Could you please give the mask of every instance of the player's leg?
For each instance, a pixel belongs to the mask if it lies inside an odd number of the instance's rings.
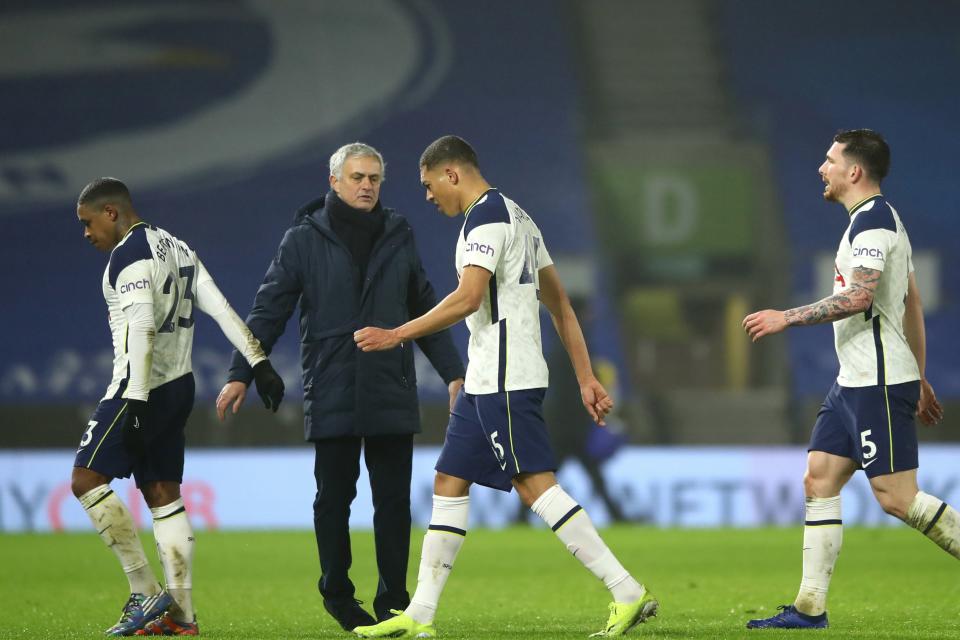
[[[194,381],[191,373],[151,390],[147,407],[149,414],[145,456],[135,464],[134,476],[152,515],[154,536],[158,554],[164,574],[166,590],[174,600],[161,615],[157,614],[137,635],[195,635],[199,633],[192,597],[192,567],[195,543],[195,537],[180,490],[183,475],[185,444],[184,429],[193,405],[194,393]]]
[[[657,614],[659,605],[654,596],[627,571],[602,539],[585,510],[559,486],[553,471],[532,472],[515,475],[513,481],[521,500],[546,522],[575,558],[604,584],[611,594],[610,614],[605,629],[596,635],[611,636],[622,635],[634,626]]]
[[[318,587],[323,598],[324,609],[347,631],[357,626],[373,624],[374,619],[355,598],[355,588],[349,577],[349,570],[352,564],[352,555],[349,531],[349,520],[351,504],[356,495],[356,487],[360,472],[361,438],[349,436],[314,441],[315,459],[314,472],[317,490],[313,508],[315,533],[321,571]]]
[[[174,599],[174,604],[168,609],[172,619],[184,626],[195,624],[195,614],[192,599],[192,564],[194,555],[195,537],[180,491],[179,481],[156,481],[143,484],[141,491],[152,515],[154,536],[158,554],[164,574],[166,589]]]
[[[840,387],[835,384],[821,407],[811,438],[806,471],[803,479],[805,499],[805,522],[803,539],[802,578],[798,594],[793,604],[780,606],[781,612],[771,617],[747,621],[747,628],[822,628],[828,625],[825,605],[829,584],[842,543],[842,525],[840,491],[857,468],[853,439],[847,425],[847,412],[840,396]]]
[[[893,385],[865,388],[857,391],[855,408],[859,424],[873,426],[860,428],[859,442],[863,465],[876,498],[886,512],[899,518],[928,537],[953,556],[960,558],[960,520],[956,511],[940,499],[920,491],[917,484],[918,452],[915,413],[920,391],[918,381]]]
[[[134,463],[123,446],[117,423],[125,407],[124,400],[105,400],[100,403],[81,440],[72,471],[71,487],[104,543],[113,551],[128,579],[130,595],[123,608],[120,620],[108,630],[109,634],[128,635],[140,628],[150,619],[144,616],[144,605],[148,605],[161,595],[161,588],[147,560],[131,513],[109,486],[111,478],[129,476]]]
[[[886,512],[902,520],[910,526],[919,531],[956,558],[960,559],[960,514],[943,500],[919,490],[916,479],[917,473],[915,469],[871,477],[870,483],[877,500]]]
[[[826,612],[826,601],[829,585],[842,544],[843,533],[840,491],[857,469],[855,461],[849,458],[820,451],[810,451],[808,455],[807,469],[804,478],[805,508],[805,520],[803,543],[803,571],[801,584],[793,606],[802,613],[811,616],[820,616]]]
[[[370,482],[374,511],[373,521],[377,564],[379,576],[378,587],[373,604],[377,619],[381,621],[392,617],[391,610],[405,610],[410,603],[410,597],[406,585],[411,529],[410,493],[412,467],[413,436],[409,434],[364,437],[363,451]]]
[[[423,540],[416,590],[408,607],[395,617],[375,625],[357,627],[353,632],[362,637],[435,637],[435,631],[432,625],[442,593],[466,536],[469,508],[469,489],[474,480],[506,490],[510,489],[509,478],[505,478],[490,451],[490,447],[476,418],[475,397],[461,392],[450,418],[443,447],[436,466],[437,472],[434,485],[433,508],[429,525]]]
[[[402,637],[433,638],[436,634],[433,623],[442,593],[466,536],[469,506],[469,493],[470,481],[438,472],[435,479],[433,505],[430,523],[423,539],[417,586],[409,605],[402,611],[393,609],[394,616],[370,626],[359,626],[352,630],[356,635],[367,638],[388,637]]]
[[[80,502],[104,543],[113,551],[119,561],[128,580],[131,594],[137,593],[149,596],[159,594],[161,587],[148,562],[132,516],[126,506],[112,490],[109,485],[111,479],[93,470],[75,466],[73,470],[71,483],[73,492]]]

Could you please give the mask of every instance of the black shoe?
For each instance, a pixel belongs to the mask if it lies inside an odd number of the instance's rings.
[[[377,618],[377,622],[379,623],[392,618],[397,615],[396,611],[403,611],[403,609],[391,609],[393,610],[376,611]]]
[[[393,611],[405,611],[410,603],[409,596],[401,599],[391,598],[384,598],[380,600],[374,600],[374,611],[378,623],[392,618],[398,615]]]
[[[358,626],[368,626],[376,624],[377,621],[366,611],[361,607],[362,601],[351,598],[344,600],[323,600],[324,607],[329,614],[334,617],[343,629],[347,631],[351,631]]]

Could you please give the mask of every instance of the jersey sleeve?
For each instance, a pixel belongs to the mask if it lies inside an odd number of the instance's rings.
[[[538,247],[537,256],[537,268],[540,269],[553,265],[553,261],[547,249],[545,242],[541,235]]]
[[[880,271],[884,270],[886,257],[895,243],[896,237],[895,233],[885,229],[871,229],[860,233],[852,240],[852,256],[851,267],[863,267]]]
[[[897,236],[897,226],[888,205],[880,204],[873,209],[859,214],[851,226],[849,234],[852,260],[850,264],[852,268],[861,267],[883,271],[886,258],[896,242]]]
[[[127,305],[123,310],[127,321],[127,330],[126,345],[128,361],[128,385],[122,397],[144,401],[148,399],[156,329],[153,313],[153,305],[151,301],[147,303],[138,302]]]
[[[512,232],[509,214],[504,203],[491,200],[476,207],[469,215],[463,230],[465,241],[462,266],[476,265],[494,273],[508,243]]]
[[[111,254],[108,269],[109,284],[116,292],[120,302],[120,308],[124,309],[133,303],[153,303],[153,257],[143,229],[136,229],[122,244],[117,246]]]

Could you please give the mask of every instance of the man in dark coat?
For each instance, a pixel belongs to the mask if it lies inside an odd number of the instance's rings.
[[[330,158],[330,192],[298,210],[294,224],[285,234],[255,299],[246,324],[269,353],[299,302],[306,439],[314,443],[317,492],[314,507],[314,523],[321,568],[319,587],[326,609],[347,631],[374,619],[361,606],[348,575],[351,559],[348,523],[351,503],[356,495],[361,445],[370,480],[373,500],[376,554],[380,578],[373,605],[378,621],[390,618],[390,609],[403,610],[409,603],[406,579],[411,524],[410,499],[413,435],[421,431],[413,349],[364,353],[355,346],[352,332],[364,326],[395,327],[430,310],[436,303],[434,291],[424,272],[410,225],[403,216],[380,205],[379,193],[385,170],[381,154],[369,145],[354,142],[341,148]],[[448,331],[416,341],[449,388],[451,406],[463,381],[465,369]],[[216,402],[221,421],[229,407],[237,413],[253,375],[246,361],[235,352],[228,380]]]

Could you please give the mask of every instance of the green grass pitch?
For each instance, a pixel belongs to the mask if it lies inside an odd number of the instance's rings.
[[[812,634],[829,638],[960,638],[960,563],[908,528],[848,529],[831,589],[830,608],[831,629],[824,632],[746,631],[742,625],[751,617],[771,615],[777,605],[793,600],[800,577],[801,529],[729,530],[668,530],[625,526],[603,530],[604,538],[629,569],[660,597],[661,616],[630,631],[629,638],[790,638]],[[436,624],[441,639],[584,638],[604,625],[608,598],[602,586],[544,528],[514,528],[500,531],[470,530],[444,595]],[[312,533],[304,532],[199,532],[194,571],[194,597],[203,636],[212,638],[349,638],[324,612],[316,588],[318,566]],[[115,620],[126,597],[126,582],[112,555],[93,534],[0,535],[0,638],[96,638]],[[370,604],[376,582],[372,535],[364,531],[354,535],[354,577],[359,597]],[[415,531],[408,583],[414,589],[422,532]],[[148,555],[153,556],[152,540],[145,539]]]

